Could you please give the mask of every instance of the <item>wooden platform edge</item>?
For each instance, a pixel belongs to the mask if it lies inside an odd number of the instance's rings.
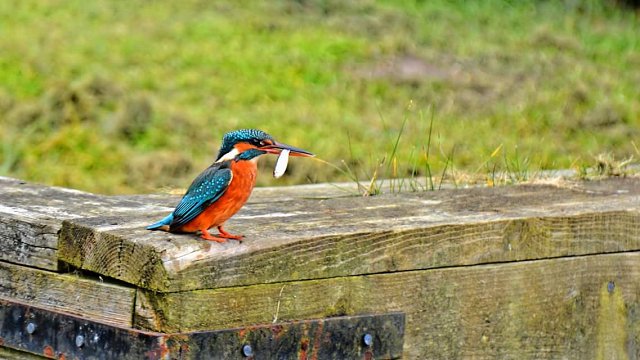
[[[326,191],[321,187],[313,187],[313,198],[295,197],[292,188],[280,205],[287,212],[273,214],[263,201],[251,204],[229,222],[231,226],[242,224],[249,234],[245,243],[220,245],[207,243],[192,236],[153,233],[144,229],[145,225],[165,214],[168,208],[155,200],[148,204],[142,198],[104,197],[78,192],[37,187],[24,192],[24,185],[17,185],[1,198],[20,203],[16,212],[25,211],[38,220],[37,226],[45,226],[49,215],[63,214],[46,234],[59,234],[56,245],[42,245],[46,236],[32,235],[33,243],[49,252],[46,265],[34,265],[29,259],[38,258],[22,250],[12,242],[18,236],[0,237],[0,246],[10,250],[3,253],[6,261],[57,270],[58,261],[151,290],[170,292],[363,274],[565,256],[640,250],[640,179],[614,179],[598,182],[558,186],[542,185],[405,194],[364,199],[346,198],[317,199],[318,192]],[[36,197],[54,192],[54,199],[44,207],[34,203]],[[78,200],[67,212],[60,198],[65,196]],[[365,217],[352,215],[359,209],[366,209]],[[260,196],[274,197],[270,190]]]
[[[603,208],[564,215],[562,210],[534,216],[505,216],[498,220],[459,219],[451,222],[397,230],[377,230],[302,238],[294,243],[288,243],[232,256],[222,256],[213,261],[199,263],[197,268],[187,268],[179,272],[172,272],[162,252],[148,242],[127,241],[126,234],[144,231],[128,229],[112,231],[77,221],[65,221],[61,230],[59,258],[75,267],[103,274],[152,291],[177,292],[213,288],[242,286],[254,284],[318,279],[366,274],[528,260],[640,250],[640,210],[608,210]],[[204,259],[215,250],[217,245],[190,239],[184,236],[175,243],[191,241],[194,245],[189,245],[195,255],[202,251]]]
[[[640,252],[625,252],[612,254],[578,256],[553,259],[399,272],[387,274],[364,275],[174,293],[156,293],[138,288],[135,325],[142,328],[159,327],[166,331],[212,329],[305,318],[314,318],[400,311],[407,315],[405,335],[404,358],[444,359],[474,357],[491,358],[510,358],[553,357],[561,354],[568,358],[589,358],[599,353],[605,358],[636,358],[640,351]]]
[[[133,326],[133,314],[136,292],[135,288],[112,284],[96,279],[85,278],[72,273],[61,274],[0,261],[0,298],[25,302],[34,306],[67,313],[115,325],[129,327]]]
[[[407,332],[404,352],[406,358],[527,357],[561,355],[570,358],[640,358],[640,224],[639,181],[617,190],[615,180],[601,190],[597,184],[575,189],[543,188],[550,193],[531,206],[520,203],[538,188],[524,187],[505,195],[517,206],[496,209],[503,199],[495,199],[496,192],[484,190],[471,194],[480,197],[475,203],[456,205],[470,196],[462,191],[403,197],[411,213],[402,217],[396,198],[382,197],[368,200],[373,216],[364,226],[353,219],[336,233],[313,237],[303,229],[315,224],[327,224],[346,217],[348,199],[289,201],[285,203],[298,213],[321,200],[323,204],[300,216],[300,224],[273,224],[259,220],[265,209],[258,203],[241,216],[253,218],[273,235],[284,233],[278,226],[287,227],[293,239],[268,238],[275,243],[262,247],[226,245],[217,250],[205,242],[171,234],[164,238],[143,229],[149,215],[134,212],[158,211],[155,205],[144,210],[128,208],[98,215],[92,210],[62,222],[58,259],[129,283],[119,291],[117,323],[125,326],[164,332],[198,331],[280,321],[400,311],[407,314]],[[0,261],[0,287],[9,297],[56,308],[81,312],[88,301],[92,310],[109,306],[99,301],[112,301],[112,284]],[[203,255],[191,264],[176,264],[176,254]],[[421,211],[424,206],[438,204],[440,213],[426,220]],[[382,228],[387,215],[398,215],[398,226],[392,229]],[[548,204],[544,201],[568,193],[572,196]],[[420,227],[410,227],[419,214]],[[68,290],[80,287],[82,296]],[[87,309],[81,316],[96,317]],[[365,227],[367,231],[344,231]]]

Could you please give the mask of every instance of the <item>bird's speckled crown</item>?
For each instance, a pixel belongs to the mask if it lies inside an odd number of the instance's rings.
[[[268,140],[273,140],[273,137],[263,131],[255,129],[242,129],[240,130],[232,131],[225,134],[223,138],[223,142],[218,154],[216,161],[226,154],[233,150],[234,145],[240,142],[258,143],[263,140],[270,139]]]

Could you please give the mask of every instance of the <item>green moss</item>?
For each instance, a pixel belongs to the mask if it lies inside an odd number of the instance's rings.
[[[596,327],[597,331],[596,340],[596,348],[595,359],[630,359],[625,350],[628,336],[627,331],[627,314],[625,302],[620,287],[612,282],[601,285],[600,291],[600,300]]]
[[[351,304],[351,300],[345,297],[341,297],[330,307],[326,309],[324,316],[326,317],[345,316],[354,314],[353,306]]]

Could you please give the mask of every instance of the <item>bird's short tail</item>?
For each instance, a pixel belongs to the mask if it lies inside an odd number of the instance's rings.
[[[153,224],[146,227],[146,229],[151,230],[161,230],[168,231],[173,220],[173,214],[170,214],[161,220]]]

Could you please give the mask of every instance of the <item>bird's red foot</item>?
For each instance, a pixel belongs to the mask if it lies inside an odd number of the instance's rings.
[[[217,228],[220,234],[220,236],[221,238],[230,239],[241,241],[241,239],[245,236],[241,235],[237,235],[231,234],[225,231],[222,227],[223,226],[218,226]]]
[[[213,241],[220,243],[222,243],[226,242],[226,239],[222,237],[213,236],[205,229],[206,230],[201,230],[201,238],[206,240]]]

